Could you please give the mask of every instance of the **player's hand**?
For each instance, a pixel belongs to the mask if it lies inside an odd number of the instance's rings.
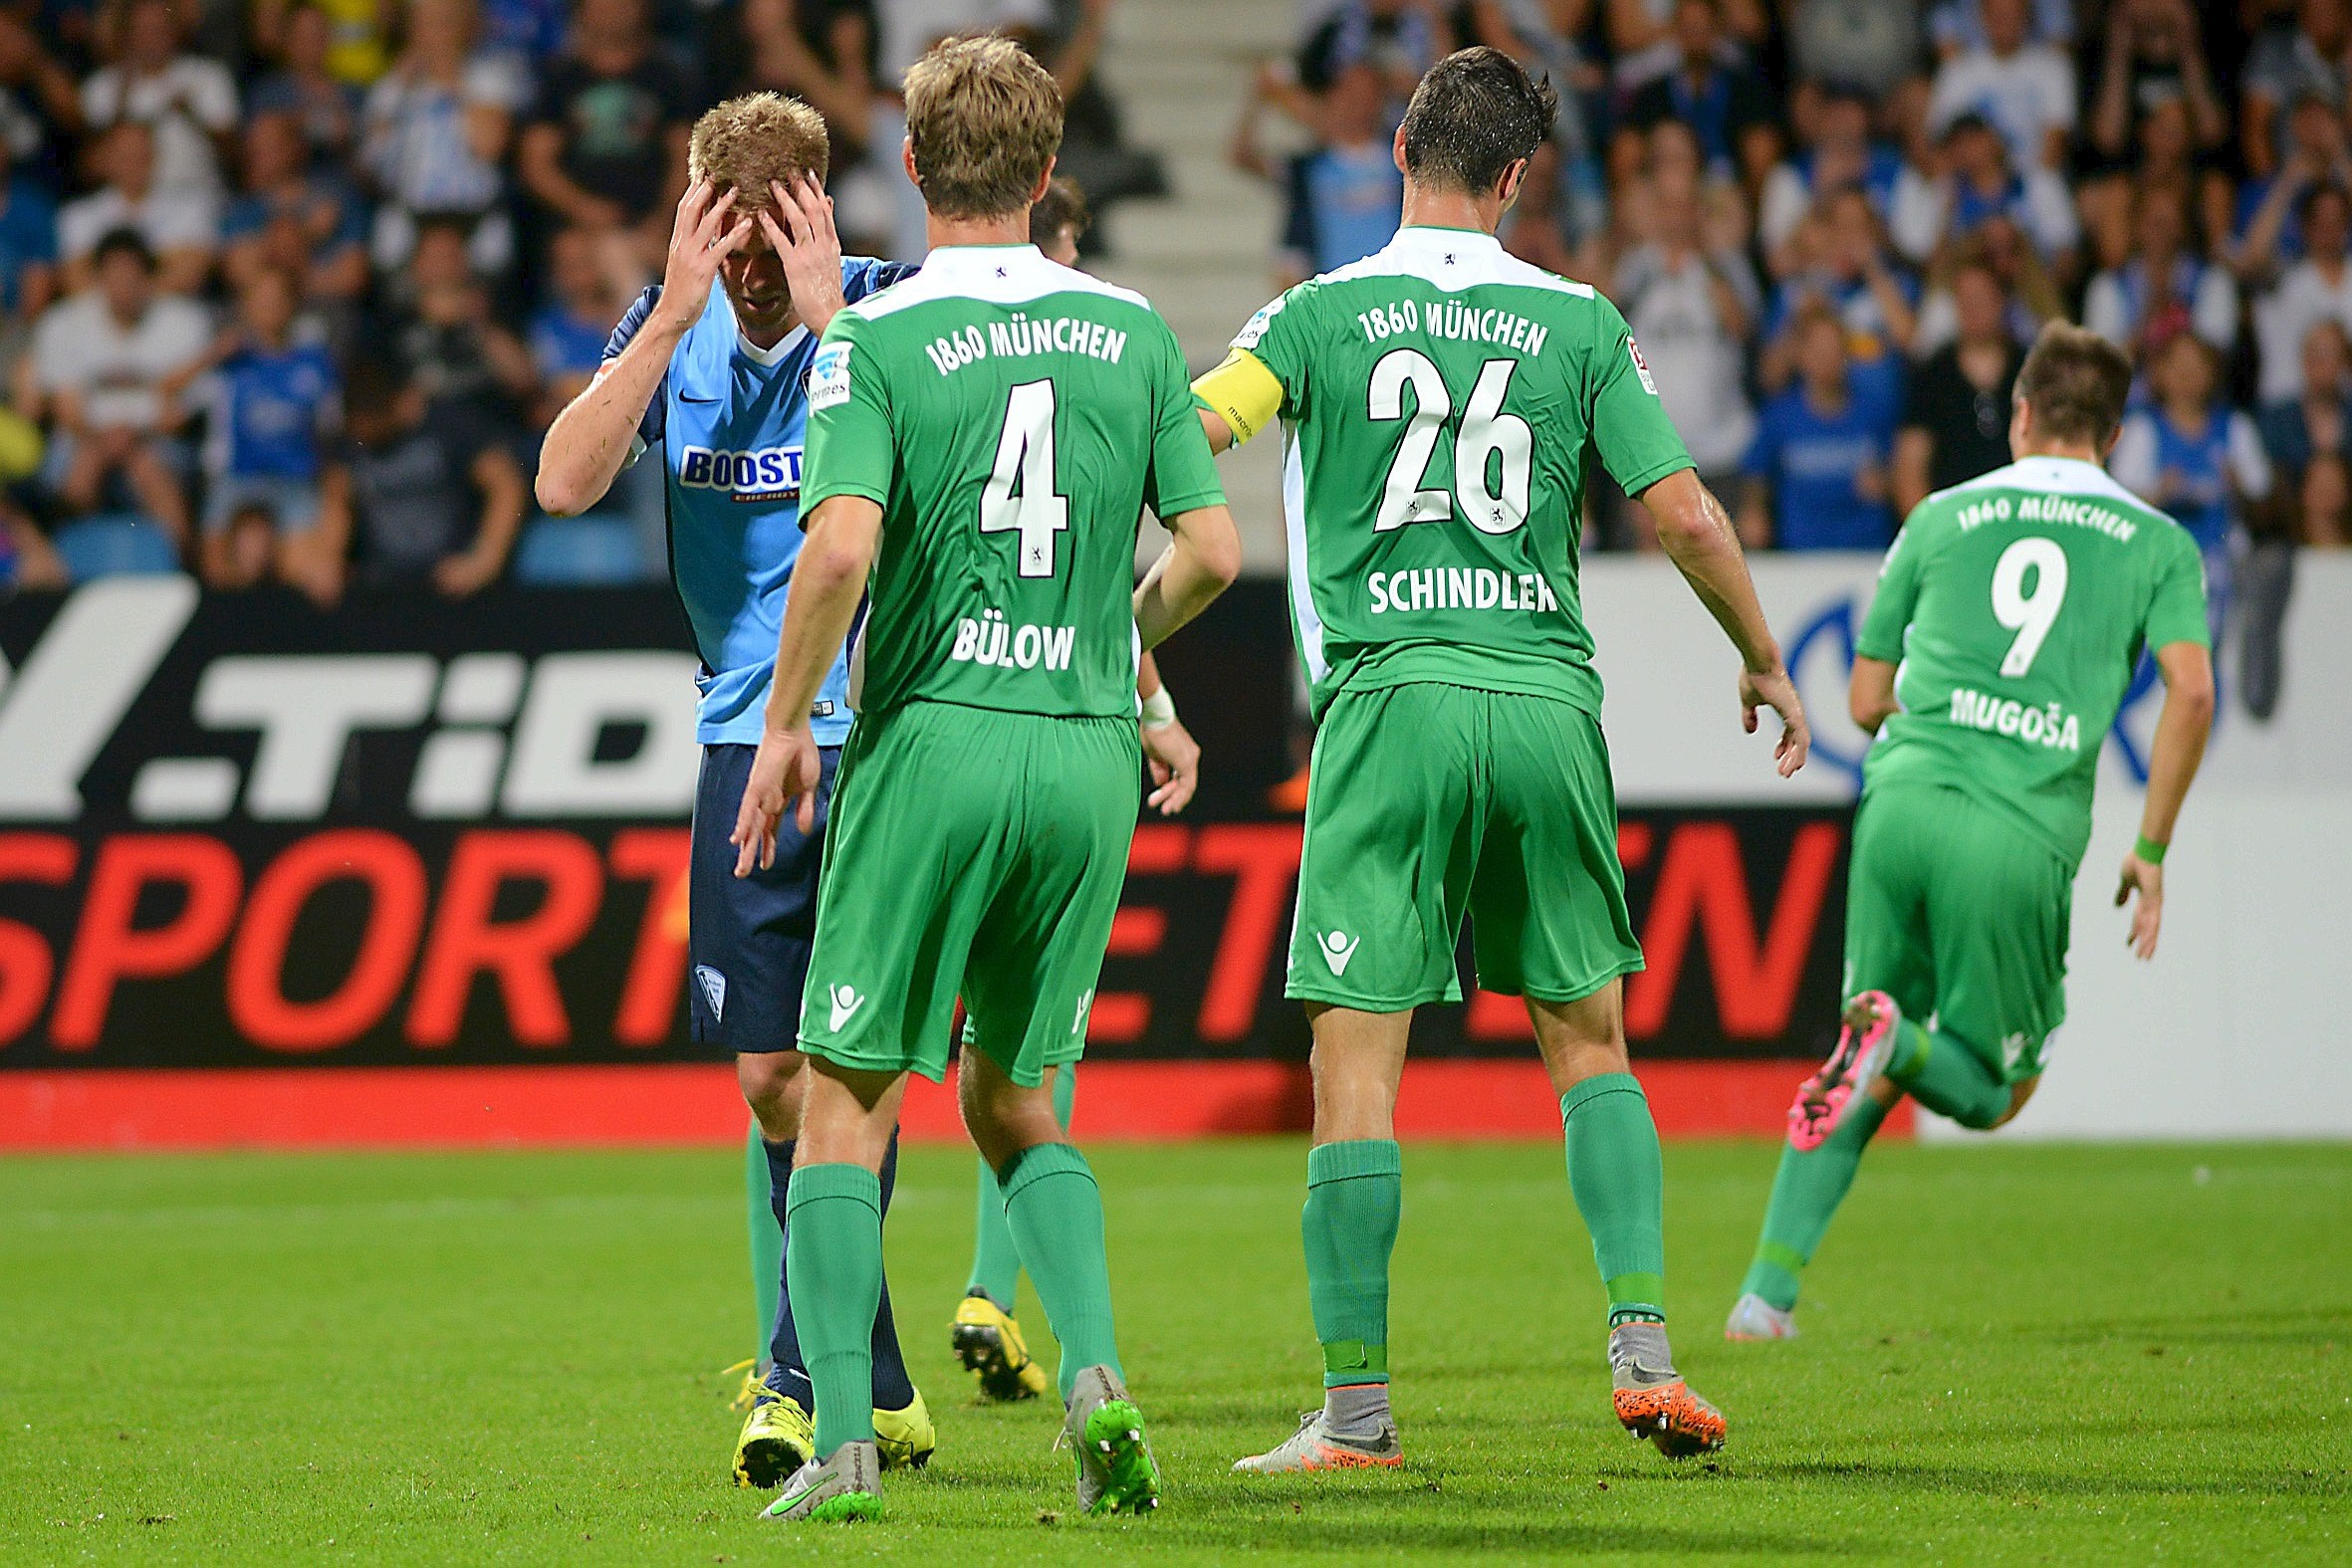
[[[803,835],[814,833],[818,789],[822,776],[822,760],[810,728],[805,721],[787,732],[766,731],[760,741],[730,842],[739,850],[734,875],[747,878],[755,868],[773,867],[778,827],[787,809],[795,809],[796,821]]]
[[[710,290],[724,260],[746,241],[753,230],[750,217],[734,218],[735,192],[717,196],[708,178],[693,182],[680,200],[669,244],[662,285],[661,312],[683,330],[699,319],[708,302]]]
[[[781,259],[796,314],[813,335],[821,335],[844,303],[841,287],[841,253],[830,200],[814,178],[805,174],[792,187],[772,180],[769,188],[776,210],[761,209],[757,220]]]
[[[1165,817],[1181,813],[1197,791],[1201,748],[1179,720],[1164,725],[1144,728],[1140,732],[1142,747],[1155,787],[1147,797],[1146,803]]]
[[[2122,865],[2120,883],[2114,901],[2116,908],[2126,907],[2136,889],[2139,895],[2138,905],[2132,912],[2126,943],[2142,962],[2152,960],[2157,948],[2164,899],[2162,866],[2145,861],[2135,853],[2127,853]]]
[[[1744,671],[1740,677],[1739,690],[1745,732],[1752,734],[1758,731],[1760,707],[1768,707],[1779,715],[1784,730],[1774,751],[1778,776],[1789,779],[1803,766],[1809,753],[1810,734],[1802,703],[1784,666],[1762,674]]]

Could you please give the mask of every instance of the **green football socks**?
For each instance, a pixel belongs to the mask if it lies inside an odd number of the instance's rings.
[[[1124,1378],[1117,1352],[1104,1241],[1104,1220],[1098,1188],[1084,1157],[1069,1143],[1039,1144],[1016,1156],[1000,1180],[1006,1221],[1061,1350],[1058,1381],[1066,1404],[1079,1370],[1101,1364]]]
[[[755,1329],[755,1365],[763,1365],[769,1360],[780,1295],[784,1238],[773,1208],[771,1167],[760,1124],[754,1119],[748,1132],[745,1157],[747,1233],[757,1321]]]
[[[1784,1144],[1757,1250],[1742,1286],[1742,1292],[1755,1294],[1781,1311],[1791,1310],[1797,1301],[1800,1271],[1808,1264],[1850,1187],[1867,1144],[1883,1124],[1890,1108],[1867,1096],[1849,1105],[1835,1131],[1813,1150],[1802,1152]]]
[[[966,1293],[982,1292],[1007,1314],[1013,1313],[1021,1268],[1020,1256],[1005,1215],[1004,1199],[995,1174],[982,1157],[976,1191],[973,1262]],[[1066,1134],[1070,1126],[1074,1101],[1075,1065],[1065,1064],[1056,1068],[1053,1093],[1056,1118]]]
[[[1312,1319],[1324,1356],[1324,1387],[1387,1383],[1387,1316],[1390,1262],[1401,1219],[1401,1157],[1394,1139],[1338,1141],[1314,1147],[1309,1151],[1307,1195],[1300,1220]]]
[[[1595,1258],[1608,1295],[1610,1326],[1629,1320],[1664,1321],[1663,1170],[1660,1144],[1643,1088],[1631,1073],[1602,1073],[1581,1081],[1561,1098],[1568,1180],[1575,1203],[1592,1238]]]
[[[872,1333],[882,1287],[881,1192],[877,1174],[853,1163],[804,1165],[793,1171],[788,1190],[787,1247],[790,1270],[798,1285],[794,1307],[800,1342],[816,1401],[816,1451],[821,1457],[833,1454],[843,1442],[872,1441]]]
[[[2008,1112],[2012,1096],[2010,1088],[1982,1055],[1949,1031],[1930,1031],[1906,1017],[1899,1026],[1899,1038],[1885,1072],[1925,1107],[1966,1127],[1982,1131],[1993,1127]]]

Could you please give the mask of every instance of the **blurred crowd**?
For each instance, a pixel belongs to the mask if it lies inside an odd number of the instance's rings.
[[[1623,310],[1703,475],[1726,500],[1751,548],[1881,550],[1917,500],[2006,462],[2010,389],[2026,342],[2052,317],[2079,321],[2131,349],[2142,375],[2111,467],[2117,479],[2180,519],[2206,549],[2218,620],[2234,593],[2280,595],[2290,545],[2343,546],[2352,520],[2352,10],[2337,0],[1342,0],[1319,7],[1293,58],[1261,67],[1230,150],[1235,163],[1279,183],[1288,201],[1279,282],[1319,274],[1377,248],[1394,228],[1401,191],[1388,146],[1414,81],[1432,60],[1472,42],[1511,51],[1563,90],[1558,123],[1505,232],[1516,254],[1604,290]],[[1594,507],[1592,544],[1644,549],[1641,511],[1605,494]],[[1268,120],[1289,123],[1287,156],[1268,152]]]
[[[610,329],[641,288],[658,278],[696,115],[725,96],[778,88],[817,106],[832,133],[831,193],[847,250],[920,257],[922,205],[899,166],[901,72],[940,36],[997,29],[1017,35],[1054,70],[1071,105],[1062,162],[1100,204],[1164,189],[1157,158],[1125,144],[1116,108],[1093,79],[1110,0],[0,0],[0,584],[47,585],[112,571],[187,567],[222,590],[284,581],[329,604],[354,583],[416,584],[461,597],[499,580],[560,583],[658,577],[664,561],[659,474],[640,464],[597,516],[560,520],[533,516],[528,480],[546,424],[596,368]]]
[[[725,95],[775,87],[816,105],[835,138],[830,186],[847,249],[919,256],[921,203],[899,169],[899,73],[938,36],[996,27],[1021,37],[1058,76],[1072,104],[1062,163],[1096,206],[1166,190],[1157,156],[1131,144],[1095,73],[1111,0],[0,0],[0,583],[184,564],[220,588],[284,580],[329,603],[354,582],[419,583],[459,596],[491,583],[622,580],[661,571],[659,477],[643,466],[588,518],[534,517],[527,480],[546,421],[592,373],[612,323],[658,270],[694,116]],[[1298,279],[1368,254],[1394,232],[1400,189],[1387,144],[1417,75],[1449,50],[1479,41],[1519,54],[1562,88],[1560,117],[1505,233],[1519,255],[1604,289],[1623,309],[1695,457],[1755,548],[1881,548],[1918,498],[2004,462],[2009,387],[2029,336],[2053,316],[2078,320],[2131,347],[2143,378],[2112,469],[2197,534],[2223,591],[2255,590],[2279,548],[2343,545],[2352,526],[2352,0],[1305,0],[1295,54],[1259,70],[1229,153],[1284,194],[1278,270]],[[1592,546],[1643,549],[1640,518],[1599,482]]]

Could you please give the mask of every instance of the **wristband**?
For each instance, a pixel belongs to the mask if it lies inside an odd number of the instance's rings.
[[[2168,844],[2155,842],[2143,835],[2137,838],[2133,852],[2136,857],[2152,865],[2161,865],[2169,848]]]
[[[1139,724],[1142,729],[1161,729],[1177,722],[1177,711],[1167,688],[1164,684],[1159,690],[1140,700]]]

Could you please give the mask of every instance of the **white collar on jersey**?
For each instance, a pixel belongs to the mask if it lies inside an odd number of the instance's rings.
[[[1074,293],[1111,297],[1148,309],[1148,302],[1140,295],[1051,261],[1034,244],[946,246],[932,249],[920,270],[903,281],[845,307],[854,316],[872,321],[930,301],[951,298],[967,299],[1003,306],[1019,306],[1052,294]]]
[[[2031,455],[1954,487],[1948,493],[1999,488],[2037,489],[2063,494],[2092,495],[2148,511],[2151,504],[2122,485],[2100,466],[2081,459],[2048,455]]]
[[[1429,226],[1402,227],[1380,251],[1321,276],[1323,282],[1344,282],[1367,277],[1409,277],[1451,293],[1486,284],[1503,284],[1547,290],[1590,300],[1594,292],[1589,285],[1558,277],[1510,255],[1495,236],[1481,231]]]
[[[751,341],[744,334],[734,314],[732,303],[723,288],[714,284],[713,293],[735,331],[736,349],[760,365],[771,367],[779,363],[808,340],[810,334],[806,325],[798,325],[771,347],[763,348]]]
[[[737,327],[737,347],[740,352],[763,366],[774,366],[801,346],[810,336],[808,327],[799,324],[773,346],[763,348],[751,341]]]

